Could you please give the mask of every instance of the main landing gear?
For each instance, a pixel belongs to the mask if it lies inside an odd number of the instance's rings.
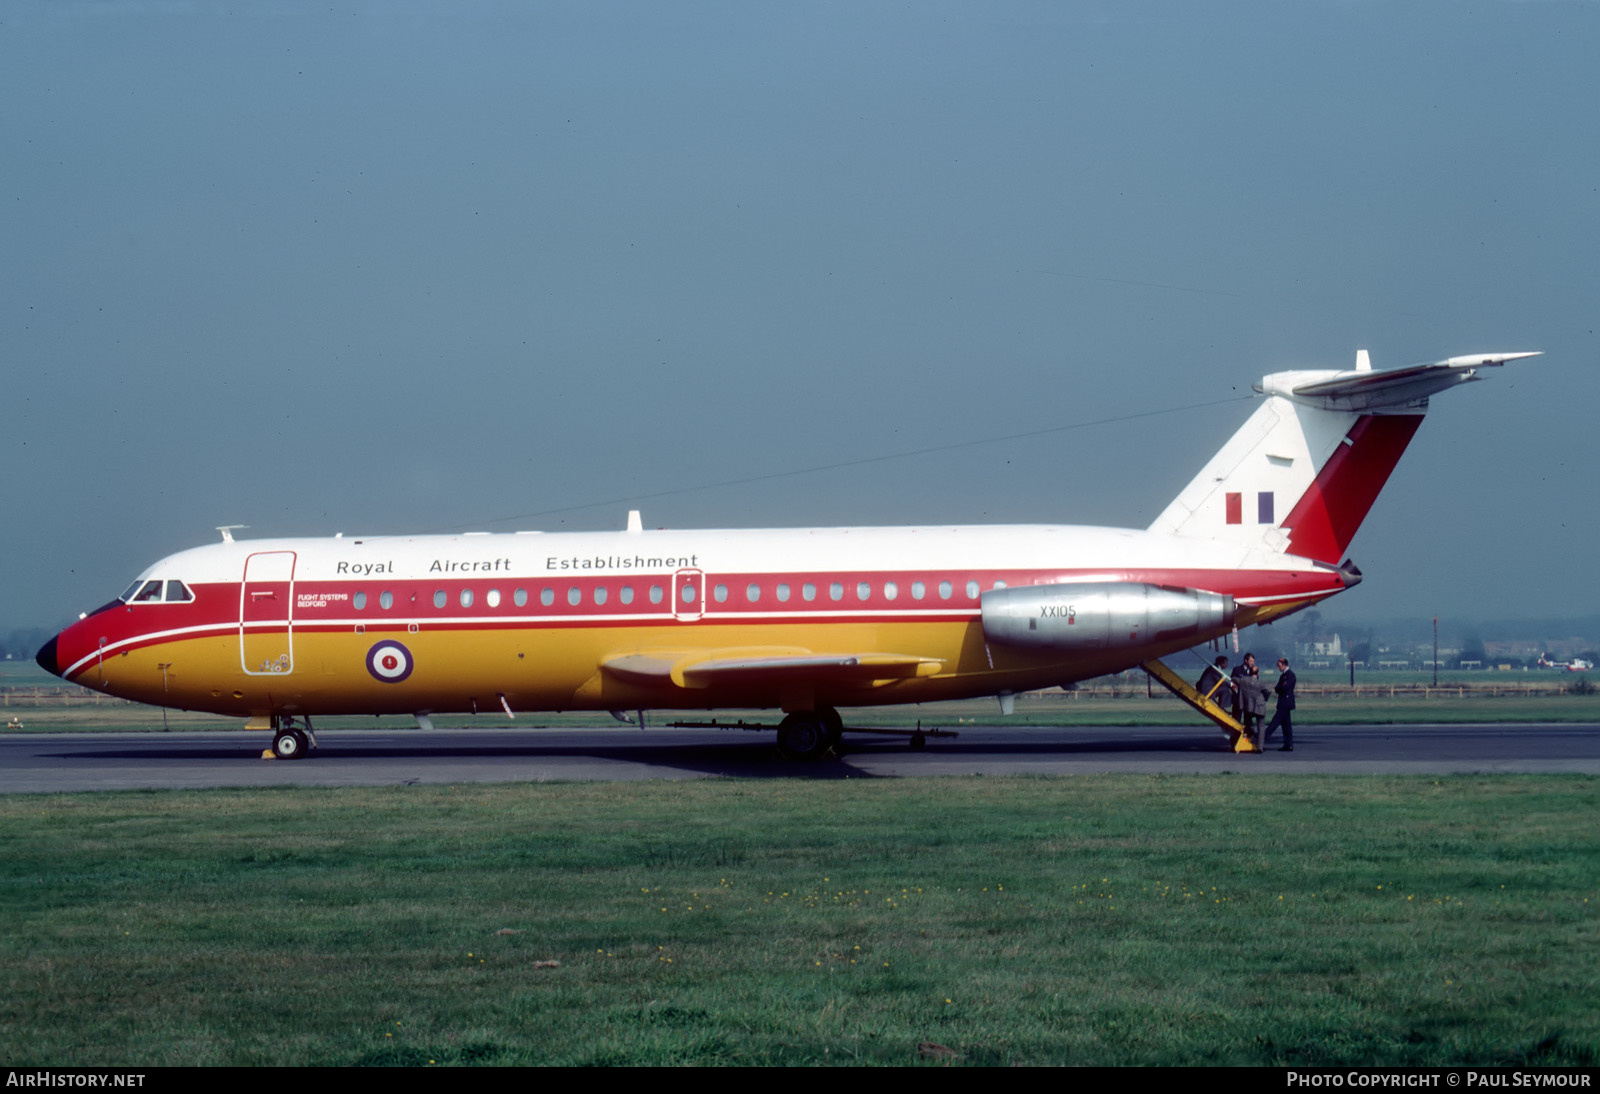
[[[779,725],[777,744],[781,755],[790,760],[809,761],[820,759],[830,752],[837,752],[844,728],[841,717],[831,707],[818,710],[789,713]]]
[[[832,707],[813,710],[792,712],[785,716],[777,728],[777,745],[780,755],[791,761],[815,761],[830,755],[842,755],[841,739],[845,728],[841,717]],[[930,737],[958,737],[955,731],[933,728],[925,729],[918,720],[916,729],[911,731],[857,726],[849,728],[851,733],[908,738],[910,748],[921,749]],[[676,720],[667,724],[674,728],[739,729],[749,731],[771,731],[770,724],[747,723],[742,719],[736,722],[724,722],[713,719],[709,721]]]
[[[273,743],[270,752],[278,759],[291,760],[303,758],[315,744],[314,734],[308,717],[302,717],[303,728],[295,725],[295,718],[286,716],[272,716]]]

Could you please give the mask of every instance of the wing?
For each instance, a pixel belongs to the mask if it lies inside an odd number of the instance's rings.
[[[637,684],[703,689],[717,685],[752,686],[804,681],[869,685],[937,674],[944,664],[940,659],[890,653],[824,653],[792,648],[740,648],[736,649],[685,651],[645,651],[620,655],[606,660],[601,667],[606,674]]]

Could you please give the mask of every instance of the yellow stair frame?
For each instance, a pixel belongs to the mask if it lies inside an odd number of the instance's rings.
[[[1234,753],[1258,753],[1262,750],[1244,731],[1243,725],[1212,700],[1211,696],[1226,678],[1221,678],[1209,693],[1203,694],[1157,658],[1142,663],[1140,667],[1170,691],[1218,726],[1229,736]]]

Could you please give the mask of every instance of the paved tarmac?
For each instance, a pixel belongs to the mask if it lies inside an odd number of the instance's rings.
[[[1221,735],[1199,727],[1115,727],[961,726],[956,739],[930,739],[924,749],[911,749],[902,737],[848,736],[844,757],[809,764],[786,762],[777,755],[770,733],[649,728],[539,729],[343,730],[318,733],[319,747],[301,761],[260,760],[269,738],[261,732],[163,732],[0,736],[0,793],[299,785],[316,786],[662,779],[725,777],[884,778],[967,774],[1218,773],[1378,774],[1555,773],[1600,774],[1600,725],[1522,725],[1302,726],[1296,728],[1296,751],[1241,755],[1228,751]]]

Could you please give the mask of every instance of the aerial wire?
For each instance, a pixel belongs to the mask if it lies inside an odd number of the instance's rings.
[[[632,494],[602,501],[544,509],[489,519],[475,523],[493,525],[657,499],[734,486],[746,485],[1000,443],[1202,409],[1254,399],[1255,395],[1249,394],[1149,411],[1144,411],[998,436],[961,441],[789,470],[766,473],[639,494]],[[418,534],[440,533],[467,526],[465,522],[426,530]]]

